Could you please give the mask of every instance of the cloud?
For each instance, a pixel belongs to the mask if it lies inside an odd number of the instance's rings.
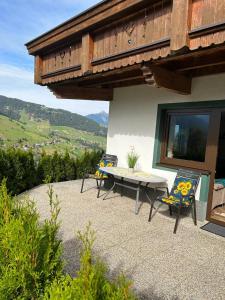
[[[31,82],[33,81],[33,76],[34,76],[32,71],[28,71],[27,69],[19,68],[19,67],[7,64],[1,64],[0,62],[0,78],[2,77],[4,81],[4,78],[12,78],[16,80],[17,79],[25,80]]]
[[[4,95],[9,97],[16,98],[26,101],[32,102],[45,105],[49,107],[65,109],[74,112],[84,115],[92,113],[96,113],[103,110],[108,111],[108,102],[100,101],[71,100],[61,99],[57,99],[46,87],[35,85],[33,82],[33,71],[29,71],[25,69],[10,65],[6,64],[0,64],[0,95]]]
[[[10,1],[6,0],[0,0],[0,90],[0,94],[32,102],[43,104],[50,107],[65,109],[82,114],[94,113],[103,110],[108,111],[108,103],[98,101],[60,100],[56,99],[50,91],[45,87],[41,87],[33,83],[33,57],[28,55],[27,51],[24,45],[28,41],[49,30],[91,6],[99,2],[98,0],[87,0],[83,1],[77,0],[17,0]]]

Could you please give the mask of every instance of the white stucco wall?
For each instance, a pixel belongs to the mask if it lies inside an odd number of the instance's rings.
[[[167,178],[169,187],[171,187],[176,173],[157,169],[152,169],[152,165],[157,113],[157,108],[158,104],[185,102],[213,100],[225,100],[225,74],[197,78],[193,79],[192,94],[185,96],[174,93],[161,88],[159,89],[145,85],[136,86],[124,88],[115,89],[114,96],[114,100],[110,103],[108,135],[107,142],[107,153],[118,155],[118,166],[127,167],[127,154],[133,145],[136,151],[139,155],[138,168]]]

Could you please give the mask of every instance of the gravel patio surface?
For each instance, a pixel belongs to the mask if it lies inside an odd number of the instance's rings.
[[[103,201],[102,198],[96,199],[96,189],[90,189],[80,195],[81,180],[73,181],[53,184],[53,188],[60,201],[61,213],[60,211],[61,229],[60,233],[64,247],[64,257],[68,262],[65,269],[74,276],[79,265],[79,261],[77,248],[78,242],[75,234],[79,230],[84,230],[89,221],[97,234],[94,251],[106,261],[110,269],[110,277],[122,270],[134,283],[134,289],[140,299],[194,299],[200,299],[205,300],[210,299],[221,300],[225,299],[225,239],[209,233],[200,229],[203,223],[194,226],[191,218],[182,218],[176,235],[172,234],[175,220],[169,216],[168,208],[160,207],[160,211],[153,217],[152,222],[148,224],[149,203],[143,203],[138,215],[134,215],[134,199],[125,196],[121,198],[119,194],[113,192],[108,199]],[[49,209],[46,184],[29,191],[30,198],[35,199],[42,219],[49,216]],[[86,187],[91,187],[96,183],[88,179]]]

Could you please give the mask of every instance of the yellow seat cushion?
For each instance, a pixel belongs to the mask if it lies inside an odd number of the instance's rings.
[[[97,166],[97,169],[95,173],[95,177],[99,179],[107,179],[108,177],[107,173],[104,172],[99,169],[102,167],[113,167],[113,163],[109,161],[105,160],[101,160]]]
[[[187,207],[191,205],[192,203],[191,199],[187,200],[189,199],[185,198],[181,199],[181,200],[173,196],[168,196],[170,197],[160,197],[157,199],[161,202],[169,205],[178,206],[180,205],[180,201],[181,201],[181,205]]]

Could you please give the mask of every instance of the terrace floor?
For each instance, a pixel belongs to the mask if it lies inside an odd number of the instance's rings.
[[[154,216],[151,223],[148,223],[149,203],[143,203],[138,215],[134,215],[134,200],[125,196],[121,198],[119,194],[111,194],[111,198],[104,201],[96,198],[96,189],[91,189],[80,195],[81,180],[53,184],[54,190],[60,201],[60,207],[61,233],[64,245],[64,256],[68,261],[66,268],[68,272],[74,275],[79,264],[78,253],[74,251],[78,243],[75,235],[78,230],[83,230],[90,220],[97,235],[94,251],[106,260],[110,270],[110,277],[122,270],[133,280],[135,290],[139,298],[155,300],[164,299],[205,299],[212,299],[221,300],[225,299],[225,239],[209,233],[200,229],[201,223],[195,228],[190,217],[181,219],[176,236],[173,233],[174,219],[170,217],[166,207]],[[35,199],[42,218],[48,217],[49,211],[47,196],[47,186],[43,185],[30,191],[30,196]],[[95,182],[88,180],[87,186],[92,186]]]

